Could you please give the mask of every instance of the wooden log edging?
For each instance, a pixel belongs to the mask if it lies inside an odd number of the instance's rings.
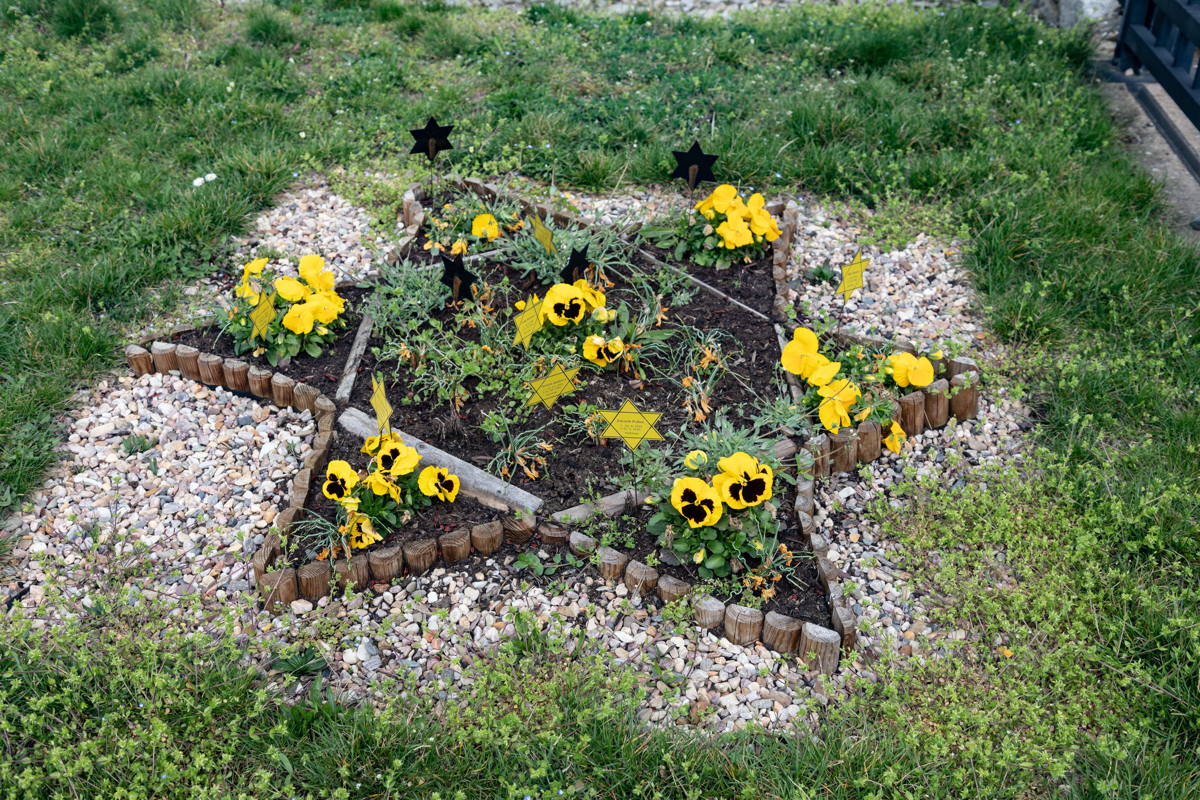
[[[351,396],[357,375],[358,367],[366,350],[373,329],[374,323],[372,316],[363,310],[361,321],[343,369],[343,373],[335,392],[334,399],[339,403],[347,403]]]

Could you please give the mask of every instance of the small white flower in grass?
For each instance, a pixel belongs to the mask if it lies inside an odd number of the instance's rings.
[[[209,173],[204,176],[204,182],[209,182],[217,179],[217,175],[213,173]]]
[[[196,177],[192,182],[192,186],[197,187],[202,186],[205,182],[204,177]]]
[[[306,132],[302,131],[300,132],[299,133],[299,138],[303,139],[306,138]]]

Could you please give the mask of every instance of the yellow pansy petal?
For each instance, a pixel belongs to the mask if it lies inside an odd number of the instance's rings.
[[[915,359],[907,374],[909,384],[919,388],[927,386],[934,381],[934,369],[931,361],[925,357]]]
[[[297,302],[303,300],[311,293],[309,289],[296,279],[291,277],[282,277],[275,280],[273,285],[276,291],[283,300],[290,302]]]

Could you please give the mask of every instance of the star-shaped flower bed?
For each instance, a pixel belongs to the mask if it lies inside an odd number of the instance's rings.
[[[370,298],[359,298],[366,313],[328,373],[338,391],[338,429],[330,430],[319,459],[298,477],[279,532],[255,557],[255,570],[269,602],[318,597],[345,584],[386,586],[399,572],[421,573],[434,563],[469,564],[535,543],[589,558],[603,575],[668,602],[690,595],[697,621],[742,644],[761,639],[778,650],[798,651],[826,672],[855,637],[855,621],[813,526],[813,481],[853,470],[923,429],[974,416],[978,373],[971,361],[913,352],[905,344],[826,331],[819,338],[780,302],[796,219],[794,210],[722,185],[698,203],[692,217],[633,235],[542,207],[477,182],[456,183],[431,202],[414,188],[405,202],[406,258],[386,269]],[[410,449],[463,497],[385,519],[358,504],[417,483],[415,470],[383,475],[368,440],[381,434],[381,421],[394,432],[396,446]],[[375,377],[392,410],[388,420],[374,418],[370,401]],[[330,482],[334,463],[360,487],[353,507],[340,501],[352,487]],[[340,530],[346,544],[319,547],[318,531]],[[333,418],[329,398],[322,398],[324,419]]]

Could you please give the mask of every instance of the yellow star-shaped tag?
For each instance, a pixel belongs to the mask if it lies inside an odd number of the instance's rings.
[[[274,319],[276,315],[274,304],[274,293],[261,292],[258,306],[248,315],[253,324],[251,338],[265,339],[270,324]]]
[[[641,443],[648,440],[663,440],[663,436],[654,428],[662,413],[641,411],[627,398],[619,410],[599,412],[609,425],[600,436],[620,438],[630,449],[636,450]]]
[[[534,238],[543,246],[548,254],[552,254],[556,251],[556,247],[553,241],[553,233],[544,224],[540,217],[535,214],[531,214],[531,224],[533,231]]]
[[[540,401],[547,410],[551,409],[559,397],[573,392],[575,388],[574,379],[581,368],[577,367],[567,370],[561,364],[557,364],[545,377],[528,382],[533,394],[529,401],[529,406]]]
[[[513,318],[516,329],[514,343],[528,348],[531,337],[545,325],[540,313],[543,303],[539,298],[535,303],[531,297],[526,303],[526,308]]]
[[[850,299],[854,291],[864,286],[863,274],[870,261],[863,259],[859,250],[855,255],[851,263],[842,267],[842,280],[836,292],[843,295],[845,302]]]
[[[374,373],[371,377],[372,383],[372,392],[370,398],[370,403],[376,414],[378,430],[382,433],[386,430],[390,430],[390,420],[393,410],[387,399],[383,383]]]

